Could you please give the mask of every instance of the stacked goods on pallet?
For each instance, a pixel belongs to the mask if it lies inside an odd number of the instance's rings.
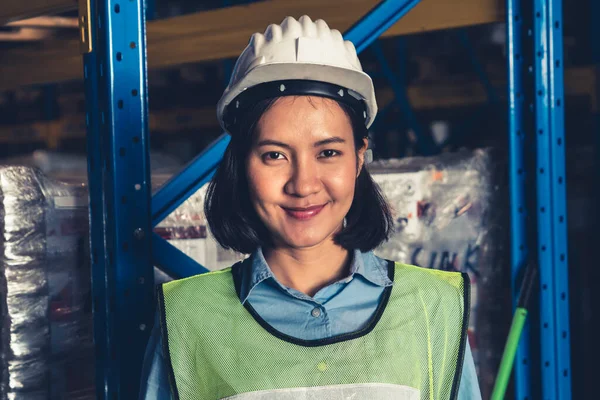
[[[0,167],[0,371],[0,399],[32,399],[93,398],[93,371],[92,320],[90,296],[89,261],[87,226],[87,190],[84,186],[62,184],[48,179],[37,170],[26,167]]]
[[[394,213],[395,232],[389,241],[380,246],[374,253],[382,257],[422,267],[465,272],[469,275],[471,283],[471,300],[469,338],[478,371],[482,393],[489,393],[494,381],[510,317],[510,291],[509,256],[506,238],[508,226],[508,202],[506,183],[494,172],[506,170],[503,166],[497,165],[490,151],[479,150],[472,152],[449,153],[434,157],[395,159],[374,162],[367,167],[389,201]]]
[[[85,173],[76,168],[69,173],[61,171],[61,181],[50,178],[38,168],[22,166],[0,166],[0,399],[34,400],[41,399],[95,399],[90,275],[89,238],[88,190],[84,182]],[[200,190],[164,220],[156,231],[179,248],[209,268],[224,267],[235,254],[220,249],[207,231],[203,215],[204,190]],[[155,275],[157,283],[173,279],[155,267]],[[168,177],[156,173],[154,181],[158,185]]]

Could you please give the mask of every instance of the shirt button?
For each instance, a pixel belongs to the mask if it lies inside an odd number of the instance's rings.
[[[321,310],[318,308],[314,308],[311,313],[312,316],[316,318],[318,318],[321,314]]]

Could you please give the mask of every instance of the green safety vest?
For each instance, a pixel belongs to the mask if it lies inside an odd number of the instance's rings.
[[[208,400],[229,398],[245,400],[340,399],[367,400],[389,399],[432,400],[456,399],[463,362],[469,311],[469,281],[467,275],[404,265],[389,261],[389,274],[395,285],[386,288],[378,309],[364,328],[357,332],[320,340],[299,340],[277,331],[259,316],[247,301],[243,306],[238,297],[241,263],[225,269],[167,283],[161,286],[160,294],[161,320],[164,350],[169,362],[171,389],[174,398]]]

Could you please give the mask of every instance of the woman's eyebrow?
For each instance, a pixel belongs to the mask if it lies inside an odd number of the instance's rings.
[[[257,146],[259,147],[266,146],[270,145],[277,146],[289,149],[291,149],[291,146],[285,143],[273,140],[267,139],[266,139],[258,142]]]
[[[329,144],[336,143],[344,143],[346,142],[345,139],[338,137],[331,137],[314,143],[314,147],[318,147]]]
[[[329,144],[336,143],[345,143],[346,141],[345,139],[338,137],[332,137],[325,139],[321,140],[314,143],[313,147],[318,147]],[[258,142],[257,146],[259,147],[271,145],[291,149],[291,146],[285,143],[274,140],[269,139],[265,139]]]

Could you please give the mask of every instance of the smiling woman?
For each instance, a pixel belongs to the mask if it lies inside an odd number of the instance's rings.
[[[298,235],[313,235],[313,245],[325,242],[325,237],[335,240],[342,248],[366,251],[372,250],[388,237],[393,225],[387,203],[364,167],[364,155],[368,145],[364,123],[348,105],[326,98],[303,96],[290,96],[261,101],[241,118],[241,129],[235,134],[214,179],[209,186],[206,205],[206,214],[214,236],[224,246],[248,255],[259,247],[273,246],[273,241],[281,241],[291,246],[289,239],[309,241],[303,244],[296,242],[297,246],[309,247],[310,237]],[[324,206],[318,220],[303,219],[304,214],[297,210],[314,206]],[[291,214],[299,217],[304,224],[298,225],[299,219],[287,217],[295,209]],[[347,229],[339,230],[345,217]]]
[[[313,294],[321,287],[348,273],[350,250],[359,249],[364,252],[370,251],[388,238],[393,225],[387,202],[364,167],[364,155],[368,145],[364,121],[347,105],[328,98],[296,95],[262,101],[243,117],[240,130],[234,134],[221,166],[209,187],[206,204],[206,213],[213,235],[223,246],[250,255],[260,246],[271,268],[281,282],[301,291],[305,289]],[[297,259],[303,256],[316,266],[316,270],[308,273],[306,265],[300,267],[303,275],[309,274],[313,279],[296,279],[279,268],[280,263],[275,260],[282,248],[297,252],[291,258]],[[322,268],[333,261],[336,265],[329,268]],[[325,261],[314,254],[326,256]]]
[[[223,247],[251,255],[246,260],[224,270],[164,284],[160,292],[160,319],[150,341],[141,398],[224,399],[303,399],[307,398],[400,399],[480,399],[480,395],[466,335],[469,305],[469,285],[467,275],[417,268],[378,258],[372,251],[388,238],[394,227],[389,207],[364,165],[368,145],[367,130],[378,112],[371,79],[362,70],[353,45],[324,22],[286,18],[281,25],[270,25],[264,34],[255,34],[238,60],[230,83],[216,109],[222,126],[233,136],[208,191],[205,210],[212,234]]]

